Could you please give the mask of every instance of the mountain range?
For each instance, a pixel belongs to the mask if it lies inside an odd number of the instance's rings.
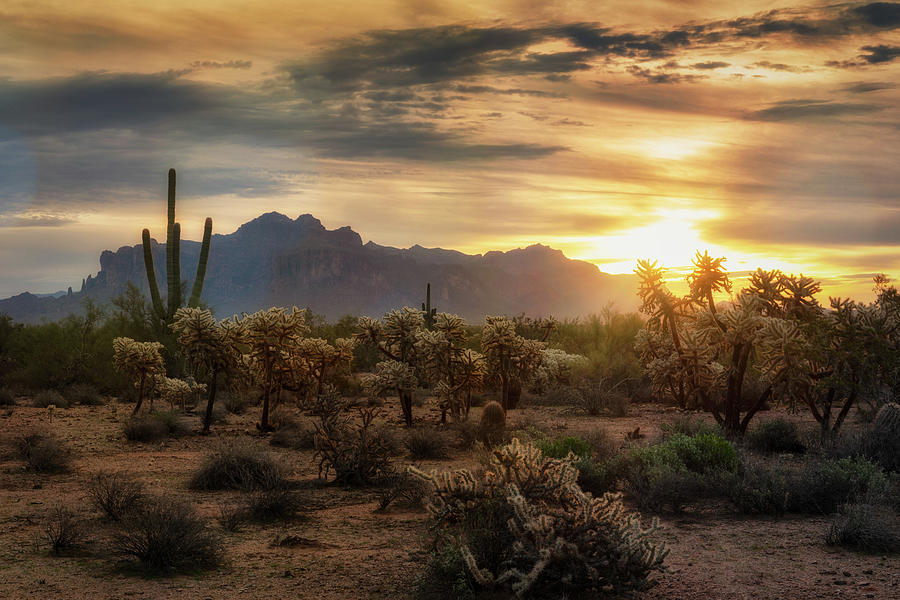
[[[456,313],[473,322],[493,314],[574,317],[598,312],[610,302],[619,310],[634,310],[637,306],[636,281],[633,275],[609,275],[590,263],[566,258],[561,251],[539,244],[513,250],[471,255],[452,250],[414,246],[403,250],[370,242],[363,244],[360,235],[347,226],[329,231],[309,213],[294,219],[272,211],[240,226],[234,233],[213,235],[202,299],[220,317],[275,306],[301,306],[332,320],[348,314],[379,316],[392,309],[407,306],[419,307],[424,300],[426,283],[431,283],[431,302],[441,312]],[[100,272],[83,280],[80,290],[51,295],[21,294],[0,301],[0,311],[21,323],[53,320],[82,311],[84,298],[104,303],[125,291],[129,281],[149,296],[141,244],[100,253]],[[193,277],[200,250],[199,241],[181,241],[181,274]],[[151,242],[161,293],[165,295],[165,244]]]

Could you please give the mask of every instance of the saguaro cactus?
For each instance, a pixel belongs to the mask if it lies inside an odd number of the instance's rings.
[[[431,307],[430,293],[431,289],[430,283],[427,283],[426,288],[426,302],[422,303],[422,310],[426,329],[432,330],[434,323],[434,318],[437,312],[437,309]]]
[[[166,250],[167,306],[164,306],[158,289],[150,243],[150,231],[145,228],[142,233],[144,259],[151,299],[156,316],[162,321],[171,322],[181,303],[180,243],[181,227],[175,220],[175,206],[176,172],[171,168],[168,173],[167,239]],[[192,291],[188,304],[189,308],[198,306],[205,276],[212,230],[212,218],[206,218],[200,256]]]

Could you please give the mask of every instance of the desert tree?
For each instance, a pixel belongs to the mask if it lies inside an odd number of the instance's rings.
[[[164,374],[164,367],[160,350],[164,347],[159,342],[138,342],[128,337],[118,337],[113,340],[114,364],[116,370],[123,373],[132,378],[135,386],[138,390],[138,399],[133,412],[137,414],[141,408],[146,387],[153,382],[154,376]]]
[[[359,343],[373,346],[387,359],[376,365],[375,379],[370,382],[381,390],[394,389],[398,395],[404,419],[407,426],[411,426],[413,421],[412,404],[412,396],[418,384],[417,364],[419,359],[417,349],[417,334],[424,329],[425,320],[422,311],[407,307],[401,309],[390,311],[380,320],[362,316],[358,322],[358,331],[354,338]]]

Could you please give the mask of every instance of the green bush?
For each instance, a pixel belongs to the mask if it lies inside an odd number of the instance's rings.
[[[69,401],[56,390],[44,390],[37,393],[32,400],[32,406],[40,408],[46,408],[51,405],[53,405],[57,408],[65,409],[69,408]]]
[[[624,484],[625,489],[642,510],[658,512],[666,510],[679,514],[687,507],[698,503],[708,497],[706,482],[703,475],[664,463],[660,463],[649,468],[630,473]]]
[[[886,485],[884,474],[878,466],[862,458],[845,458],[820,460],[808,462],[801,473],[789,479],[788,509],[793,512],[817,514],[829,514],[835,512],[843,504],[853,501],[869,491]]]
[[[246,442],[234,442],[221,446],[219,450],[207,456],[199,468],[191,478],[190,487],[195,490],[220,490],[227,489],[242,490],[269,489],[282,488],[286,486],[283,470],[270,454],[254,444]]]
[[[888,507],[863,503],[846,505],[832,523],[826,536],[826,540],[829,545],[836,545],[868,553],[900,553],[900,517]]]
[[[634,455],[647,467],[663,465],[677,469],[681,468],[697,473],[702,473],[720,470],[735,473],[739,462],[736,450],[732,444],[720,435],[715,433],[700,433],[691,437],[681,434],[676,434],[660,444],[633,450]]]
[[[799,453],[804,451],[805,447],[801,440],[796,424],[785,419],[774,419],[760,422],[746,435],[745,440],[748,447],[758,452],[767,453]]]
[[[660,424],[660,428],[664,438],[667,439],[679,434],[691,437],[701,433],[721,434],[721,429],[717,426],[706,421],[701,418],[689,415],[682,415],[670,422]]]
[[[782,515],[786,512],[788,505],[788,476],[784,470],[777,468],[767,468],[764,464],[752,462],[743,464],[740,469],[738,474],[734,476],[729,487],[729,499],[742,514]]]
[[[579,486],[585,491],[597,496],[613,491],[616,485],[617,477],[615,472],[608,464],[598,462],[591,458],[581,458],[573,464],[579,471],[578,482]]]
[[[585,440],[579,437],[570,436],[553,439],[544,439],[537,441],[537,446],[545,456],[559,459],[564,458],[571,452],[577,456],[583,458],[591,456],[591,445]]]

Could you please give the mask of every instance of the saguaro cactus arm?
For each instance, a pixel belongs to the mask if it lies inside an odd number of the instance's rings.
[[[201,245],[201,250],[195,278],[188,306],[191,307],[196,307],[199,303],[205,277],[212,231],[212,218],[206,218],[203,239]]]
[[[149,229],[144,229],[142,233],[142,237],[144,260],[148,281],[148,285],[154,310],[157,315],[164,315],[164,310],[157,283],[154,266],[150,241],[150,234]]]

